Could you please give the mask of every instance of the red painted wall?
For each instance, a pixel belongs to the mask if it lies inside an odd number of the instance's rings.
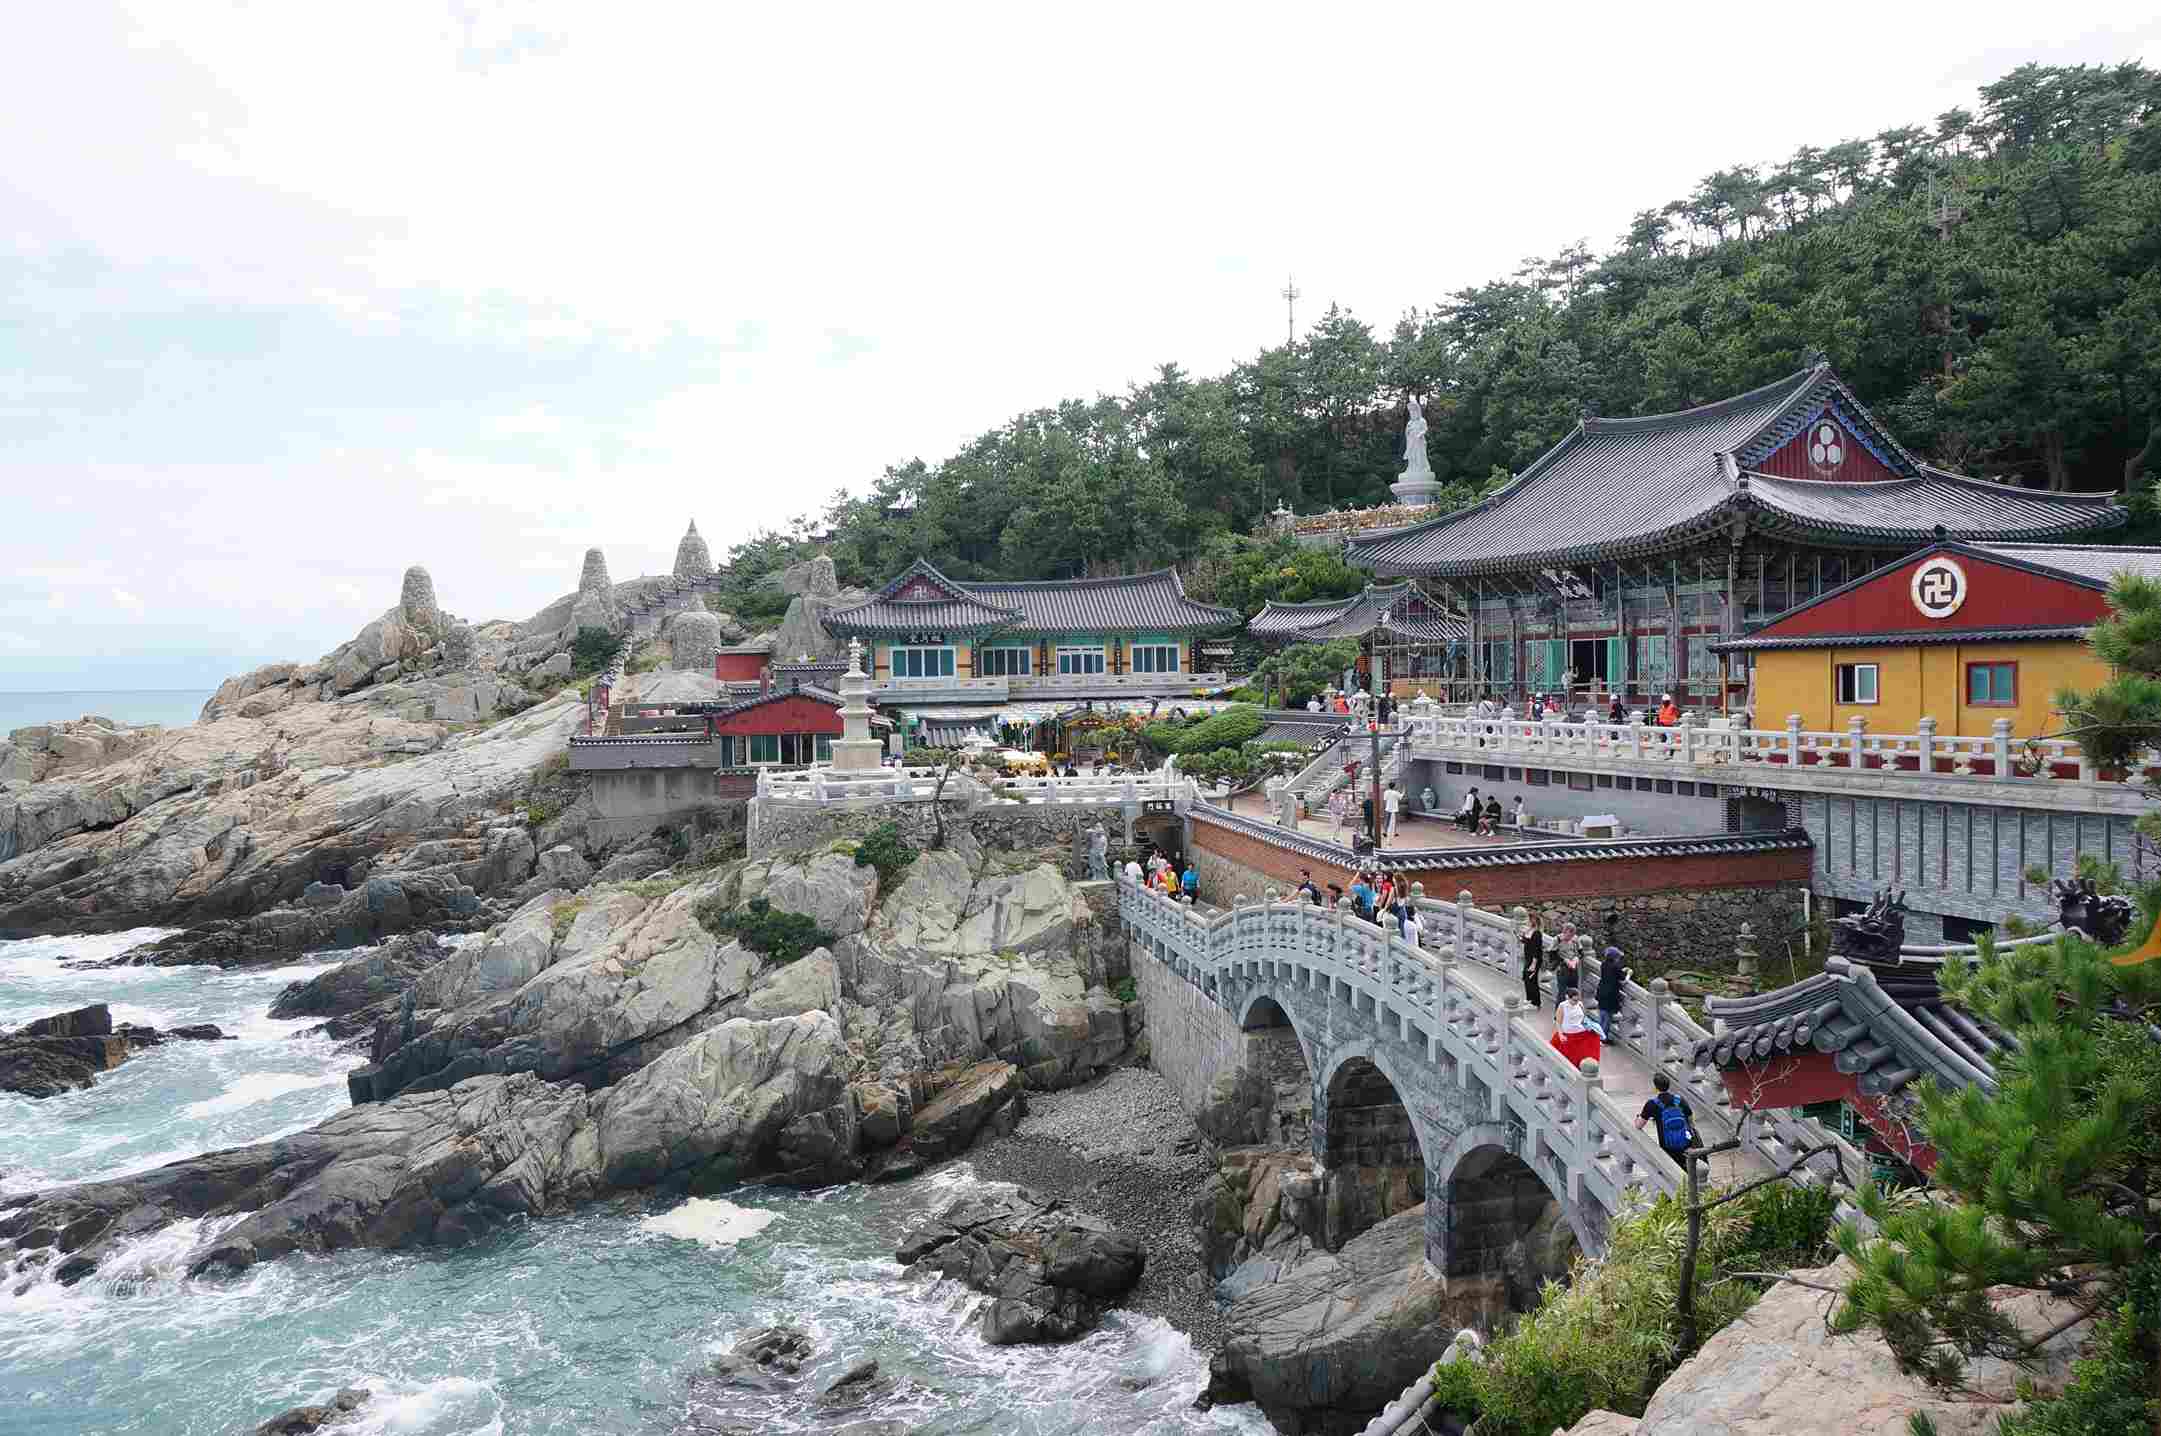
[[[2107,615],[2106,595],[2101,591],[1993,563],[1961,552],[1949,555],[1966,571],[1969,592],[1957,612],[1944,619],[1928,619],[1913,605],[1910,587],[1913,573],[1933,549],[1883,569],[1854,589],[1768,625],[1754,636],[1769,637],[1924,630],[1952,632],[1984,628],[2089,625]]]
[[[1847,425],[1828,413],[1754,467],[1756,471],[1785,478],[1839,482],[1873,482],[1897,479],[1901,476],[1885,466],[1856,438]],[[1830,445],[1822,444],[1821,431],[1827,426],[1835,432]],[[1819,452],[1828,460],[1835,451],[1838,463],[1816,462]]]
[[[722,653],[715,656],[715,678],[722,681],[754,681],[758,679],[767,661],[767,656],[759,653]]]
[[[826,702],[806,696],[792,694],[775,701],[765,703],[715,721],[711,730],[716,734],[749,735],[804,733],[842,736],[844,729],[839,710]]]
[[[1720,1076],[1736,1108],[1751,1106],[1765,1110],[1791,1108],[1833,1100],[1846,1099],[1891,1152],[1924,1174],[1935,1165],[1936,1152],[1892,1114],[1885,1099],[1860,1095],[1853,1075],[1837,1071],[1833,1055],[1812,1050],[1797,1054],[1776,1054],[1757,1063],[1723,1069]]]

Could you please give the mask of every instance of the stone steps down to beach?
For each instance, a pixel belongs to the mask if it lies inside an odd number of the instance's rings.
[[[108,1005],[100,1003],[38,1019],[0,1037],[0,1090],[38,1099],[92,1087],[96,1074],[116,1068],[135,1052],[176,1040],[222,1040],[226,1035],[213,1024],[197,1024],[162,1030],[130,1024],[113,1025]]]

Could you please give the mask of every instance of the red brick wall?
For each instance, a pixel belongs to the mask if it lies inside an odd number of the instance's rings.
[[[1439,869],[1399,873],[1399,880],[1423,882],[1427,897],[1450,901],[1467,888],[1478,906],[1490,909],[1549,899],[1641,896],[1676,891],[1805,885],[1809,880],[1811,855],[1806,849],[1780,852],[1649,859],[1637,861],[1553,861],[1477,870]],[[1309,869],[1323,889],[1331,881],[1348,888],[1351,872],[1256,837],[1202,821],[1189,825],[1194,846],[1267,877],[1286,893],[1298,885],[1300,869]]]

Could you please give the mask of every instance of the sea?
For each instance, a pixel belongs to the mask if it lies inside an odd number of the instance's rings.
[[[375,1395],[342,1436],[698,1436],[855,1432],[859,1436],[1262,1436],[1269,1430],[1252,1406],[1194,1411],[1206,1358],[1165,1322],[1114,1311],[1082,1341],[1059,1347],[988,1347],[976,1333],[982,1297],[948,1282],[910,1279],[890,1258],[908,1224],[979,1181],[963,1163],[910,1182],[801,1192],[750,1185],[712,1197],[606,1201],[558,1218],[526,1221],[468,1248],[288,1257],[232,1277],[186,1278],[186,1254],[238,1216],[187,1222],[129,1243],[85,1282],[63,1288],[36,1266],[0,1273],[0,1434],[232,1436],[289,1407],[356,1385]],[[140,931],[0,942],[0,1029],[88,1002],[110,1003],[116,1023],[217,1023],[237,1041],[172,1043],[134,1057],[86,1090],[37,1101],[0,1094],[0,1197],[136,1172],[213,1149],[268,1140],[310,1126],[347,1106],[345,1072],[361,1059],[266,1013],[278,991],[349,954],[327,953],[269,969],[78,967],[162,934]],[[746,1331],[783,1320],[810,1331],[817,1354],[799,1378],[759,1392],[715,1382],[710,1365]],[[820,1390],[865,1356],[899,1384],[865,1410],[840,1415],[817,1404]]]
[[[171,727],[193,724],[214,689],[180,689],[176,690],[67,690],[38,692],[0,691],[0,738],[17,727],[95,716],[136,724],[156,723]]]

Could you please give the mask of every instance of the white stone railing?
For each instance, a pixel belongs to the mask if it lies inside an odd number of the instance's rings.
[[[1136,774],[1076,777],[1054,776],[1023,776],[992,780],[989,786],[994,798],[1030,803],[1089,803],[1104,804],[1197,797],[1199,788],[1192,777],[1159,771],[1141,775]]]
[[[2104,778],[2075,741],[2057,738],[2020,739],[2012,736],[2010,719],[1996,719],[1991,737],[1938,736],[1934,719],[1922,718],[1915,734],[1871,734],[1858,716],[1842,731],[1805,731],[1797,714],[1781,729],[1770,730],[1690,723],[1668,728],[1645,724],[1453,717],[1418,712],[1409,705],[1404,717],[1414,749],[1463,755],[1470,761],[1590,760],[1748,766],[1804,771],[1926,775],[2014,782],[2120,783],[2120,774]]]
[[[1009,694],[1009,680],[1001,676],[938,676],[934,677],[884,677],[873,681],[871,691],[876,694],[900,697],[917,694],[954,692],[1003,701]]]
[[[1046,695],[1092,693],[1178,694],[1198,689],[1226,687],[1231,680],[1225,672],[1127,672],[1123,673],[1063,674],[1050,673],[1016,676],[1010,681],[1016,695]]]
[[[1349,912],[1275,897],[1212,914],[1120,879],[1121,915],[1131,929],[1156,942],[1186,979],[1221,1003],[1226,977],[1327,983],[1392,1037],[1424,1044],[1426,1062],[1437,1063],[1444,1048],[1462,1076],[1477,1075],[1494,1096],[1493,1120],[1512,1115],[1525,1131],[1525,1158],[1535,1169],[1540,1146],[1560,1159],[1574,1197],[1586,1186],[1608,1212],[1618,1212],[1628,1188],[1670,1194],[1685,1182],[1679,1166],[1636,1123],[1637,1113],[1609,1096],[1593,1062],[1575,1071],[1524,1014],[1521,997],[1497,1001],[1463,970],[1466,963],[1513,975],[1520,943],[1517,919],[1475,908],[1465,892],[1452,904],[1417,898],[1426,940],[1421,948]],[[1647,988],[1628,982],[1622,1016],[1608,1042],[1667,1074],[1695,1112],[1698,1130],[1709,1143],[1735,1135],[1734,1105],[1716,1071],[1691,1066],[1694,1044],[1708,1035],[1669,995],[1661,978]],[[1739,1153],[1752,1164],[1781,1164],[1829,1135],[1820,1125],[1779,1114],[1751,1118]],[[1586,962],[1584,983],[1595,986],[1596,963]]]
[[[1193,800],[1201,791],[1192,778],[1176,773],[1087,777],[1020,776],[984,779],[975,774],[955,771],[945,785],[943,800],[978,802],[1001,799],[1031,804],[1137,804],[1146,800]],[[759,768],[758,796],[763,799],[811,804],[867,799],[890,801],[929,801],[938,791],[939,766],[918,766],[847,772],[821,765],[798,769]]]

